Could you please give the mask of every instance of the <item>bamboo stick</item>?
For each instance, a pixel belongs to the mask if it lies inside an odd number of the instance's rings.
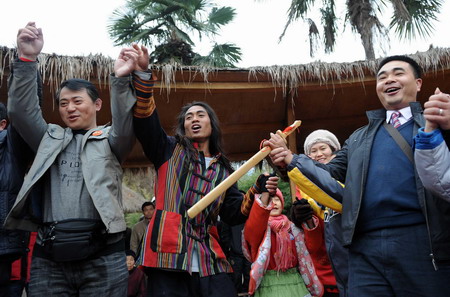
[[[260,149],[260,151],[253,156],[238,169],[234,172],[227,178],[224,180],[200,200],[190,208],[187,212],[189,218],[194,218],[230,187],[235,183],[245,174],[252,168],[258,164],[262,160],[271,152],[271,148],[267,146]],[[294,123],[282,131],[278,130],[279,131],[275,132],[285,139],[290,134],[298,128],[301,124],[301,120],[296,120]]]

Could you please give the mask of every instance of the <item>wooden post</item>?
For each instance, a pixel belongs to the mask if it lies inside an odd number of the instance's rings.
[[[289,123],[290,122],[294,119],[295,119],[295,112],[293,108],[295,90],[291,89],[286,99],[287,103],[286,112],[286,117]],[[288,147],[291,152],[295,154],[297,153],[296,137],[296,133],[293,133],[288,136]],[[295,183],[291,180],[289,180],[290,187],[291,193],[291,198],[292,202],[295,202],[296,198],[295,193],[296,195],[296,187]]]

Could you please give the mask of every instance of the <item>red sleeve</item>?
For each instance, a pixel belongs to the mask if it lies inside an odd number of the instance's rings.
[[[324,235],[324,221],[316,216],[314,215],[313,214],[313,219],[315,226],[315,227],[311,229],[306,226],[306,224],[302,224],[305,236],[305,243],[307,248],[311,255],[315,254],[319,251],[323,250],[325,246]]]
[[[264,208],[260,205],[260,201],[255,199],[255,201],[252,206],[249,217],[245,223],[244,234],[244,238],[250,247],[251,257],[253,261],[256,258],[258,249],[264,237],[264,235],[267,229],[269,216],[270,216],[271,205],[268,207]]]

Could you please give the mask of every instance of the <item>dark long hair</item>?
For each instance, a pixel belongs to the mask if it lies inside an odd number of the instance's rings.
[[[219,120],[215,112],[207,103],[200,101],[194,101],[183,106],[177,118],[177,125],[175,131],[175,136],[178,142],[186,148],[188,155],[189,161],[193,161],[197,154],[197,150],[193,147],[192,139],[186,137],[186,134],[184,126],[185,118],[187,112],[191,107],[196,106],[200,106],[204,108],[208,114],[212,130],[211,134],[209,138],[209,152],[213,155],[221,154],[221,160],[225,166],[230,172],[234,171],[229,160],[225,155],[222,146],[222,133]]]

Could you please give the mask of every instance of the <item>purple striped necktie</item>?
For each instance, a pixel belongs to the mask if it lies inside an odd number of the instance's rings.
[[[401,125],[400,121],[399,120],[400,114],[401,116],[400,112],[396,111],[394,111],[391,116],[390,123],[390,124],[396,128],[400,127]]]

